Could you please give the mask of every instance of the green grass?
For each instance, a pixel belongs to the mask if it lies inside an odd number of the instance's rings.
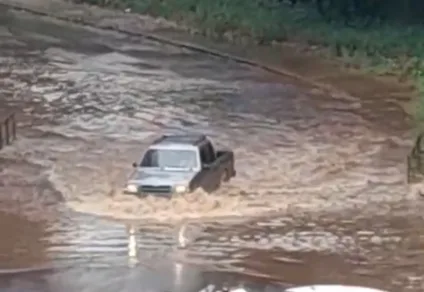
[[[133,12],[158,16],[182,22],[189,26],[196,27],[200,32],[209,37],[220,38],[224,37],[236,42],[249,40],[264,44],[276,41],[294,40],[327,47],[333,54],[347,63],[358,66],[365,70],[377,74],[394,74],[404,79],[411,78],[416,81],[417,88],[420,93],[420,97],[417,101],[415,117],[419,123],[424,122],[424,26],[391,25],[387,24],[361,30],[349,28],[339,24],[331,25],[323,21],[314,8],[302,5],[292,8],[285,5],[273,5],[268,1],[268,5],[261,5],[259,0],[89,0],[85,0],[92,4],[109,5],[118,8],[131,8]]]

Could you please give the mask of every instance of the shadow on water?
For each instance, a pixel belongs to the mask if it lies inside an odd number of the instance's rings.
[[[237,285],[244,282],[261,292],[269,281],[276,280],[286,285],[330,282],[360,284],[393,290],[418,291],[422,281],[421,218],[412,215],[421,204],[408,204],[404,182],[404,154],[410,142],[403,122],[387,121],[382,117],[400,109],[383,100],[374,113],[361,98],[324,95],[320,90],[289,85],[273,76],[235,64],[143,40],[34,18],[23,13],[12,13],[0,30],[0,89],[4,106],[19,106],[19,141],[1,152],[0,182],[1,210],[12,215],[0,215],[0,231],[8,240],[0,240],[0,255],[9,268],[48,267],[37,271],[26,271],[8,279],[0,277],[1,291],[134,291],[142,286],[147,291],[197,291],[208,285]],[[199,194],[194,198],[176,198],[171,200],[139,199],[119,195],[131,163],[139,158],[153,136],[167,132],[205,133],[213,138],[218,147],[229,147],[236,152],[238,177],[214,196]],[[133,238],[122,222],[137,222]],[[91,215],[111,217],[121,221],[108,221]],[[397,130],[382,129],[381,124],[394,126]],[[185,241],[186,249],[178,248],[177,242]]]

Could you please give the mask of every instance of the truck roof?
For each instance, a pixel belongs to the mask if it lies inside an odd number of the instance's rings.
[[[195,146],[208,139],[207,138],[206,135],[194,134],[189,134],[185,135],[164,135],[153,142],[153,145],[161,144],[162,145],[166,144],[168,145],[172,144],[185,145],[190,145]]]

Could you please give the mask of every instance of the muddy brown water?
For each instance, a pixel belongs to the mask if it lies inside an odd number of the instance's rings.
[[[252,291],[281,291],[282,287],[315,283],[345,283],[386,289],[390,291],[422,291],[424,269],[422,204],[406,195],[404,158],[410,144],[408,126],[403,119],[392,119],[405,116],[396,100],[371,101],[312,88],[298,87],[294,81],[270,75],[252,68],[137,38],[58,23],[17,12],[8,12],[2,19],[0,30],[0,82],[4,108],[19,107],[19,141],[1,151],[0,178],[1,209],[0,218],[0,288],[4,291],[183,291],[214,291],[226,286],[244,285]],[[141,200],[112,194],[121,187],[133,161],[138,160],[149,141],[161,133],[187,133],[208,133],[219,147],[231,147],[236,153],[238,176],[224,189],[213,195],[198,194],[196,198],[154,199]]]

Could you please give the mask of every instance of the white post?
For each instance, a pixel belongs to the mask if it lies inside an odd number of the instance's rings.
[[[138,256],[137,252],[138,252],[136,235],[135,228],[131,225],[128,229],[127,227],[128,235],[128,254],[129,266],[132,267],[136,266],[139,262],[138,260]]]

